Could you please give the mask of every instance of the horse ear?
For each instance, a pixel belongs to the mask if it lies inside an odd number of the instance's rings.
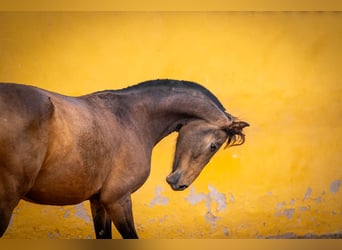
[[[246,127],[250,126],[247,122],[241,121],[236,121],[238,122],[233,122],[230,126],[230,127],[235,128],[241,130]]]
[[[237,131],[235,132],[240,131],[240,133],[243,129],[244,128],[250,126],[247,122],[241,121],[236,121],[232,120],[234,121],[228,125],[225,125],[223,129],[227,131]]]

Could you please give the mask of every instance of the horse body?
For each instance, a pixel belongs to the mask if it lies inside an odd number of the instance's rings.
[[[0,214],[0,236],[5,232],[13,210],[21,198],[41,204],[60,205],[76,204],[86,200],[90,200],[95,229],[97,238],[111,238],[111,220],[116,227],[124,238],[138,238],[134,226],[130,195],[142,185],[149,176],[152,150],[157,143],[171,132],[180,130],[182,126],[192,121],[197,120],[213,123],[220,129],[233,123],[232,118],[223,111],[218,100],[203,88],[191,83],[167,80],[156,80],[118,91],[103,91],[80,97],[69,97],[30,86],[11,84],[0,84]],[[172,188],[176,190],[184,190],[184,185],[172,179]]]
[[[30,200],[38,203],[59,205],[76,204],[87,199],[99,190],[113,163],[113,158],[105,157],[105,155],[115,155],[114,141],[119,141],[119,138],[115,138],[116,133],[108,133],[105,129],[103,122],[98,122],[96,110],[82,100],[49,94],[50,100],[53,107],[53,113],[47,128],[49,140],[46,149],[46,153],[38,175],[35,180],[34,184],[25,197]],[[101,112],[108,122],[111,117],[106,117],[106,113]]]

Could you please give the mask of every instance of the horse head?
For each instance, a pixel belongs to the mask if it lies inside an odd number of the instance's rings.
[[[243,121],[235,121],[233,117],[226,125],[221,124],[221,125],[209,123],[203,120],[197,120],[189,122],[180,129],[176,145],[175,155],[171,174],[166,179],[172,188],[173,190],[180,191],[186,189],[199,175],[203,169],[218,150],[226,142],[225,148],[229,146],[234,146],[243,144],[245,140],[245,136],[242,131],[244,127],[250,126],[249,124]]]

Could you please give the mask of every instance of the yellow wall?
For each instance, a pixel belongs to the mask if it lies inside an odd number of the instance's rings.
[[[135,221],[140,238],[246,238],[253,237],[320,235],[342,233],[342,118],[342,13],[269,13],[265,12],[193,13],[148,12],[76,13],[52,13],[0,13],[0,81],[27,83],[69,95],[79,95],[98,90],[122,88],[148,79],[163,78],[185,79],[202,83],[218,96],[229,112],[249,122],[252,126],[246,130],[247,138],[243,146],[219,151],[188,191],[173,192],[165,182],[165,177],[170,173],[176,134],[164,139],[154,150],[151,176],[142,188],[133,195]],[[57,207],[36,205],[21,201],[4,238],[94,238],[88,201],[76,206]],[[120,238],[114,229],[113,237]]]

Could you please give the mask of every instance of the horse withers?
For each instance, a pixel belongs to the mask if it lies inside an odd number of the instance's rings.
[[[70,97],[27,85],[3,83],[0,87],[0,237],[5,233],[13,210],[21,199],[40,204],[59,205],[70,205],[77,204],[86,200],[90,201],[95,231],[97,238],[112,238],[111,223],[112,221],[123,238],[138,238],[133,219],[131,194],[143,185],[149,175],[150,171],[152,149],[162,138],[175,131],[179,131],[172,173],[166,178],[173,190],[183,190],[191,184],[218,149],[226,140],[228,145],[240,145],[246,139],[242,131],[248,124],[237,119],[225,111],[224,107],[210,91],[198,84],[190,82],[166,79],[148,81],[125,89],[102,91],[78,97]]]

